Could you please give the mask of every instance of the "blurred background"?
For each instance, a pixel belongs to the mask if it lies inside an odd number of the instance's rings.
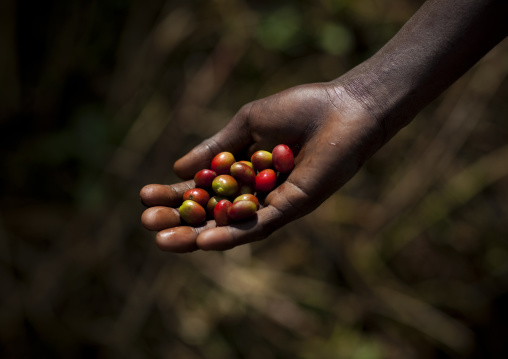
[[[507,358],[508,350],[508,44],[505,40],[370,160],[355,178],[313,213],[281,229],[265,241],[221,253],[170,254],[159,251],[153,235],[140,226],[141,206],[138,193],[144,184],[178,182],[171,169],[174,161],[225,125],[243,104],[298,84],[334,79],[378,50],[423,3],[418,0],[384,0],[254,1],[242,0],[138,0],[66,1],[2,0],[0,9],[0,358],[126,358],[367,359],[390,358]]]

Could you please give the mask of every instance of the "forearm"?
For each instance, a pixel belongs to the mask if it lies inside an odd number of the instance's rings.
[[[452,84],[508,34],[508,0],[429,0],[420,9],[388,43],[372,57],[335,81],[339,91],[346,91],[351,96],[359,100],[376,119],[381,122],[385,132],[384,136],[386,141],[411,120],[420,110]]]

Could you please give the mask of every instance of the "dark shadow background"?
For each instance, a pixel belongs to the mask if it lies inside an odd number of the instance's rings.
[[[168,254],[157,250],[153,234],[142,229],[139,219],[143,209],[137,196],[143,184],[176,182],[171,164],[195,145],[221,128],[244,103],[301,83],[332,80],[379,49],[415,11],[422,1],[392,0],[249,1],[243,0],[183,1],[91,0],[54,1],[2,0],[0,10],[0,358],[310,358],[507,358],[508,329],[508,44],[505,40],[379,152],[350,183],[309,216],[285,227],[265,241],[223,253]]]

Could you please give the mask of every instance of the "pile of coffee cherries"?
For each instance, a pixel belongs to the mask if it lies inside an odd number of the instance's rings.
[[[235,221],[241,221],[255,216],[260,205],[257,196],[268,193],[275,188],[277,181],[277,173],[287,174],[294,168],[294,154],[287,145],[279,144],[270,152],[261,150],[254,153],[249,161],[243,160],[237,161],[231,152],[221,152],[214,157],[209,168],[198,171],[194,177],[196,187],[186,191],[183,196],[183,202],[179,209],[180,218],[188,224],[194,226],[200,225],[209,218],[215,219],[217,226],[225,226]]]

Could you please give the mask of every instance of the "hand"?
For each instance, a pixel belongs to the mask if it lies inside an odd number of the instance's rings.
[[[193,180],[171,185],[147,185],[140,192],[142,202],[149,207],[142,215],[142,223],[147,229],[159,231],[155,240],[161,249],[173,252],[187,252],[199,249],[210,250],[224,250],[243,244],[263,239],[282,226],[312,211],[352,177],[366,160],[381,146],[384,140],[382,127],[365,109],[361,104],[340,87],[328,82],[295,87],[263,99],[246,104],[221,131],[196,147],[175,163],[174,170],[182,179],[191,179],[198,170],[208,167],[213,157],[219,152],[228,151],[237,154],[243,153],[245,158],[260,149],[271,151],[277,144],[285,143],[295,151],[295,167],[285,181],[267,195],[261,208],[254,219],[218,228],[212,219],[200,227],[181,226],[177,207],[181,204],[183,192],[195,186]]]

